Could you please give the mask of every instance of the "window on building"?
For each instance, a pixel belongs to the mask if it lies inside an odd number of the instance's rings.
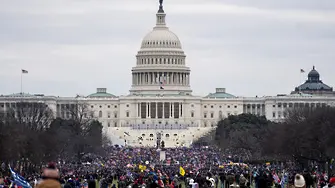
[[[212,106],[211,104],[211,108],[214,108],[213,104]]]
[[[227,108],[230,108],[230,105],[228,105]]]
[[[117,127],[117,122],[114,122],[114,127]]]
[[[171,136],[168,134],[166,134],[166,137],[169,138]]]
[[[114,118],[117,118],[117,113],[114,113]]]
[[[129,107],[129,104],[127,104],[126,107]]]
[[[276,116],[276,113],[274,111],[273,113],[273,118],[277,117]]]
[[[110,127],[110,122],[109,123],[108,121],[107,126]]]
[[[129,112],[127,110],[126,115],[126,117],[129,117]]]
[[[142,137],[145,137],[145,134],[142,134]]]
[[[94,108],[93,104],[92,106],[91,104],[91,108]]]
[[[117,105],[115,105],[114,108],[117,108]]]
[[[99,118],[102,118],[102,111],[99,111]]]
[[[154,137],[154,135],[152,134],[150,134],[150,137]]]
[[[177,134],[174,134],[175,137],[177,137]]]
[[[107,117],[110,118],[111,116],[110,112],[109,111]]]
[[[110,108],[110,105],[108,105],[108,108]]]
[[[211,118],[214,118],[214,113],[211,113]]]
[[[274,104],[273,107],[276,107]]]
[[[204,113],[204,118],[207,118],[207,113]]]
[[[234,107],[235,108],[237,108],[236,104]]]
[[[99,107],[100,108],[102,108],[101,104]]]
[[[193,119],[194,115],[194,112],[191,112],[191,116]]]
[[[279,103],[278,105],[279,109],[281,107],[281,103]]]
[[[207,108],[206,104],[204,107],[205,108]]]

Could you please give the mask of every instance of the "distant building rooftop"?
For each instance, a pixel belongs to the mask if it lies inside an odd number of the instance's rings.
[[[97,92],[92,94],[88,95],[89,98],[115,98],[116,96],[112,94],[108,93],[107,94],[107,89],[105,88],[97,88]]]
[[[320,74],[315,70],[315,66],[314,65],[311,71],[310,71],[308,75],[308,79],[304,83],[297,87],[295,89],[291,94],[297,94],[301,93],[315,95],[335,95],[335,92],[333,92],[333,88],[322,82],[322,80],[320,80]]]
[[[235,98],[237,97],[231,94],[227,93],[226,94],[226,89],[224,88],[216,88],[216,92],[215,93],[211,93],[204,98]]]

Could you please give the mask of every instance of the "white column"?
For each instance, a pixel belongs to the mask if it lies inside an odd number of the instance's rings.
[[[139,103],[139,117],[141,117],[141,103]]]
[[[174,107],[174,103],[172,103],[172,118],[174,118],[174,109],[175,111]]]
[[[186,76],[186,81],[185,79],[186,82],[187,87],[188,85],[188,73],[186,73],[185,78]]]
[[[158,72],[156,72],[155,75],[155,84],[158,84]]]
[[[181,103],[179,103],[179,116],[181,119]]]
[[[162,103],[162,112],[163,116],[162,114],[162,119],[165,119],[164,114],[165,108],[164,110],[164,105],[165,105],[163,101]]]
[[[171,84],[174,85],[173,78],[174,80],[174,73],[172,71],[171,75],[171,79],[170,77],[171,81]]]
[[[144,83],[146,86],[147,82],[147,74],[148,73],[144,72]]]
[[[150,118],[150,110],[151,112],[150,107],[150,103],[148,101],[147,106],[147,114],[148,112],[147,117]]]
[[[179,73],[176,73],[176,85],[179,85]]]
[[[139,74],[137,72],[136,75],[137,84],[138,86],[140,81],[139,78]]]
[[[155,101],[156,105],[156,119],[158,119],[158,103],[156,102]]]
[[[135,85],[138,85],[138,73],[135,73]]]
[[[167,72],[166,83],[168,86],[170,83],[170,72]]]
[[[142,73],[142,85],[146,84],[145,83],[145,73]]]
[[[142,80],[141,73],[138,73],[139,83],[140,86],[142,82]]]
[[[148,84],[151,85],[151,74],[152,73],[148,72]]]

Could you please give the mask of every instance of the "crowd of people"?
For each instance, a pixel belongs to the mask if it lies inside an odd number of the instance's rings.
[[[176,148],[168,148],[164,150],[165,155],[153,148],[141,148],[121,147],[115,146],[110,148],[108,157],[102,157],[89,154],[83,157],[81,162],[75,162],[60,160],[55,163],[50,163],[40,171],[36,171],[22,172],[19,167],[13,170],[19,172],[32,187],[43,188],[63,187],[66,188],[103,188],[114,187],[124,188],[129,187],[168,188],[185,187],[198,188],[215,187],[219,188],[238,187],[244,188],[253,187],[258,188],[279,187],[283,188],[290,187],[304,188],[331,187],[335,187],[335,177],[330,177],[324,172],[317,169],[319,168],[301,169],[293,163],[281,164],[272,164],[268,163],[260,164],[249,164],[238,161],[238,157],[226,155],[218,150],[210,147]],[[0,188],[5,187],[19,187],[26,188],[28,185],[23,185],[19,182],[10,174],[3,173],[4,175],[0,180]]]

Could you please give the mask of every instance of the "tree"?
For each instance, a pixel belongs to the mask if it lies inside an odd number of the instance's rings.
[[[277,143],[268,148],[264,148],[268,154],[276,155],[279,154],[289,159],[295,159],[299,161],[306,160],[311,160],[323,163],[328,162],[335,156],[335,134],[335,108],[327,107],[321,107],[317,108],[298,108],[290,110],[288,118],[285,121],[274,128],[271,135],[267,137],[266,142],[271,143]]]
[[[91,114],[87,115],[89,111],[86,104],[82,103],[77,103],[74,105],[67,105],[66,112],[71,114],[70,119],[64,120],[59,118],[54,119],[52,111],[44,103],[29,103],[24,102],[20,103],[16,103],[16,105],[0,116],[0,152],[1,150],[0,160],[15,165],[17,161],[25,161],[24,164],[38,165],[45,162],[58,160],[59,157],[69,161],[79,161],[83,155],[87,153],[99,153],[103,152],[102,145],[103,141],[107,143],[107,139],[103,137],[101,123],[93,119]]]
[[[236,116],[232,115],[225,119],[218,122],[217,127],[215,131],[210,132],[203,137],[196,141],[194,145],[200,145],[205,143],[209,145],[213,143],[223,150],[231,153],[232,154],[244,154],[240,156],[245,156],[246,159],[251,159],[251,157],[260,157],[261,147],[263,136],[267,133],[269,125],[272,123],[263,116],[258,116],[250,114],[241,114]]]

